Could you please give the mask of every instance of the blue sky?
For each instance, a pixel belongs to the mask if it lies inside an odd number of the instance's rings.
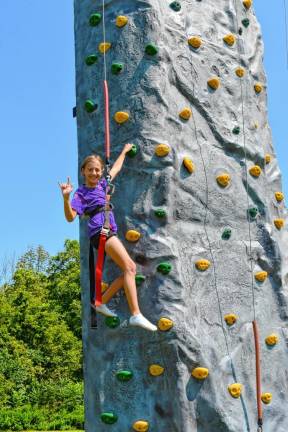
[[[2,190],[2,215],[0,229],[1,236],[0,251],[0,266],[4,258],[15,254],[19,256],[30,246],[43,245],[49,253],[53,254],[62,249],[65,238],[78,238],[78,223],[69,224],[64,221],[61,196],[57,186],[57,180],[64,181],[68,174],[77,185],[77,147],[76,124],[72,116],[72,108],[75,104],[73,0],[51,0],[44,3],[38,0],[2,0],[0,4],[0,45],[2,65],[0,70],[1,96],[0,116],[1,120],[0,134],[2,167],[0,171]],[[269,120],[272,128],[274,145],[279,159],[284,181],[284,190],[288,196],[287,151],[288,74],[286,57],[285,30],[282,0],[269,3],[262,0],[254,0],[255,9],[263,31],[265,46],[265,66],[268,77]]]

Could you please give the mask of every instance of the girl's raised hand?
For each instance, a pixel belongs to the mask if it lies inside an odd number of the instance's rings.
[[[124,145],[123,152],[126,154],[127,153],[132,149],[133,145],[133,144],[128,143]]]
[[[67,183],[62,183],[58,182],[60,188],[63,196],[65,198],[69,197],[71,192],[73,191],[73,186],[70,182],[70,176],[69,178],[68,176]]]

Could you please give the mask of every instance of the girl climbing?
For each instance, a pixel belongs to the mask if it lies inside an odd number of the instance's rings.
[[[105,253],[122,269],[123,274],[113,281],[104,294],[102,298],[102,304],[98,306],[91,305],[98,312],[106,316],[111,316],[113,317],[118,316],[108,308],[106,304],[123,286],[131,313],[129,321],[130,326],[138,326],[151,331],[156,331],[157,327],[147,320],[141,313],[139,308],[135,281],[136,265],[130,257],[122,243],[117,236],[117,227],[114,216],[112,211],[109,212],[110,224],[110,230],[105,245]],[[107,180],[102,177],[104,172],[104,163],[99,155],[90,155],[84,159],[81,168],[81,173],[84,178],[84,184],[77,189],[70,203],[70,197],[73,187],[68,176],[67,183],[59,183],[63,196],[65,217],[68,222],[72,222],[77,215],[81,216],[96,208],[105,206],[105,197],[107,184]],[[100,234],[105,218],[104,211],[91,215],[88,224],[88,233],[91,242],[94,248],[98,250]],[[126,144],[110,171],[111,182],[121,170],[126,154],[132,149],[132,144]]]

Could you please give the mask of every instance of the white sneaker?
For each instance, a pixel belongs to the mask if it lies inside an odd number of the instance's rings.
[[[157,326],[154,325],[149,321],[140,313],[136,315],[130,317],[129,321],[129,325],[132,326],[142,327],[143,328],[150,331],[157,331]]]
[[[117,317],[117,314],[116,314],[108,308],[106,304],[102,304],[98,306],[91,304],[92,307],[99,313],[103,314],[104,316],[111,317]]]

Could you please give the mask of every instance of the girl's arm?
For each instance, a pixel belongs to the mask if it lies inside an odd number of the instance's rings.
[[[133,145],[131,144],[125,144],[122,151],[117,159],[113,165],[110,171],[111,181],[115,178],[117,174],[121,171],[126,154],[127,153],[130,151]]]
[[[58,183],[60,188],[62,192],[64,203],[64,211],[65,217],[68,222],[72,222],[75,218],[77,216],[77,212],[73,209],[72,208],[70,202],[70,193],[72,192],[73,188],[72,184],[70,182],[70,178],[68,177],[67,183]]]

